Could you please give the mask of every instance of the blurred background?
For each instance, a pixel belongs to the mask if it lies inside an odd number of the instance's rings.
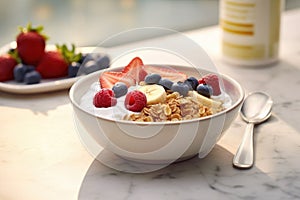
[[[44,31],[50,38],[48,43],[74,43],[79,46],[83,46],[96,45],[111,36],[130,29],[145,27],[161,27],[181,31],[192,30],[211,25],[218,24],[219,0],[8,0],[0,0],[0,46],[8,43],[14,40],[18,32],[18,26],[26,26],[29,21],[34,25],[44,25]],[[116,41],[113,45],[119,45],[125,43],[143,39],[152,36],[147,35],[131,36],[123,41]],[[285,6],[285,10],[300,8],[300,0],[286,0]]]

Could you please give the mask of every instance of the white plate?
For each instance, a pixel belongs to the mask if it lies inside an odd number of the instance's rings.
[[[30,94],[41,93],[60,90],[64,89],[68,89],[72,86],[74,82],[80,78],[80,76],[78,77],[70,78],[64,77],[66,78],[46,79],[42,79],[40,83],[36,84],[28,85],[20,83],[18,83],[14,81],[13,80],[4,82],[0,82],[0,91],[1,91],[18,94]],[[100,52],[105,53],[105,49],[97,47],[81,47],[77,48],[78,52],[84,53],[97,52],[102,53]],[[11,48],[15,48],[16,46],[16,42],[12,42],[0,48],[0,55],[5,53]],[[55,45],[47,45],[45,50],[51,50],[55,49]]]

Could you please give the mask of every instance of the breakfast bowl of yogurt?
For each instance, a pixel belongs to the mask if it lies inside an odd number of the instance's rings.
[[[197,155],[202,158],[209,154],[218,141],[236,118],[244,97],[244,93],[240,84],[227,75],[214,73],[203,69],[190,66],[164,65],[143,63],[141,58],[135,57],[127,65],[111,68],[90,74],[81,78],[71,87],[69,95],[77,125],[89,135],[92,140],[109,152],[124,159],[141,163],[154,164],[170,163],[187,159]]]

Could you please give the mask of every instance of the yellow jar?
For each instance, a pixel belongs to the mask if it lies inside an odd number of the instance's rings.
[[[222,53],[225,60],[233,64],[244,66],[258,66],[270,64],[276,62],[278,58],[280,31],[280,21],[283,4],[282,0],[221,0],[220,7],[220,27],[222,31]]]

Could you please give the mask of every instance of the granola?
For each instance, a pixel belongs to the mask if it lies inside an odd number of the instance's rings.
[[[203,117],[208,116],[221,111],[223,109],[220,103],[217,107],[204,105],[202,101],[197,98],[191,93],[185,97],[181,96],[178,92],[173,92],[167,91],[167,94],[165,102],[157,104],[149,105],[143,108],[143,110],[139,113],[128,114],[123,118],[126,120],[135,121],[152,122],[175,121],[186,120]]]

